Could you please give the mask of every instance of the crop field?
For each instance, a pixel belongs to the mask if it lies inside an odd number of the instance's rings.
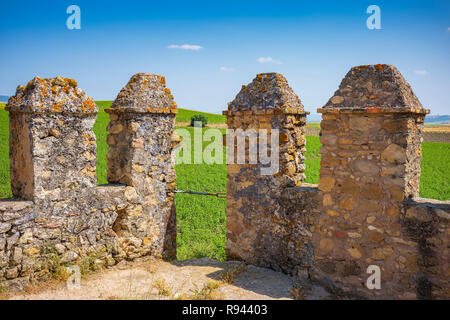
[[[225,216],[226,200],[215,197],[183,194],[177,194],[175,201],[177,209],[177,231],[178,259],[208,257],[221,260],[225,259]],[[450,144],[442,143],[423,143],[422,172],[421,176],[420,193],[421,197],[443,200],[450,200]],[[221,164],[208,165],[204,164],[177,164],[175,168],[177,175],[177,189],[204,192],[226,192],[226,166],[225,161]],[[0,106],[0,198],[7,198],[11,196],[9,173],[9,149],[8,145],[9,133],[8,113]],[[100,109],[94,128],[97,138],[97,145],[98,159],[97,168],[98,184],[107,184],[106,175],[107,168],[106,161],[107,146],[106,142],[108,115],[102,110],[110,105],[111,101],[97,101]],[[306,183],[318,183],[320,163],[320,145],[319,137],[308,136],[306,148]],[[192,132],[192,128],[184,127],[185,123],[189,122],[192,115],[202,113],[190,110],[180,109],[176,119],[178,128],[184,128]],[[225,117],[221,115],[205,114],[208,118],[210,124],[217,124],[224,123]],[[224,134],[226,129],[220,128]]]

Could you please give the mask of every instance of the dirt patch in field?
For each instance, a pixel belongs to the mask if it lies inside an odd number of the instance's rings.
[[[424,130],[426,132],[445,132],[450,133],[450,125],[442,125],[444,126],[432,127],[425,127]]]

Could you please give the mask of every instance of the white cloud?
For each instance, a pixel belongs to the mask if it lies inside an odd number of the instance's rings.
[[[179,45],[175,45],[173,44],[168,46],[169,49],[175,49],[188,50],[192,50],[197,51],[203,48],[202,46],[196,45],[187,44]]]
[[[450,27],[448,27],[447,31],[450,31]]]
[[[271,57],[261,57],[256,60],[260,63],[267,63],[282,64],[282,62],[274,59]]]
[[[220,69],[222,71],[234,71],[234,68],[223,66],[221,66]]]
[[[415,70],[414,73],[418,75],[426,75],[429,73],[425,70]]]

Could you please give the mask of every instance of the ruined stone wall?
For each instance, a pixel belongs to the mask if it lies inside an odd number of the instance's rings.
[[[120,105],[124,96],[130,101],[142,99],[144,94],[154,97],[153,108],[171,99],[172,110],[161,115],[154,112],[111,112],[110,134],[108,141],[111,147],[108,155],[110,167],[108,178],[111,183],[121,183],[115,185],[97,186],[96,167],[96,139],[93,128],[98,108],[74,80],[58,77],[51,79],[43,79],[36,77],[25,86],[19,86],[15,96],[8,101],[7,109],[10,113],[10,148],[11,182],[14,199],[0,200],[0,284],[15,289],[24,289],[31,281],[49,278],[57,265],[80,264],[113,265],[122,259],[132,259],[145,255],[173,258],[175,250],[173,195],[175,176],[173,165],[171,138],[173,132],[175,107],[169,90],[163,86],[164,98],[155,86],[126,87],[127,95],[121,93],[115,103]],[[115,163],[120,163],[127,174],[118,176]],[[159,84],[164,77],[146,74],[144,78],[157,78]],[[162,247],[171,254],[162,254]],[[141,73],[131,79],[141,79]],[[156,221],[152,226],[149,221]]]

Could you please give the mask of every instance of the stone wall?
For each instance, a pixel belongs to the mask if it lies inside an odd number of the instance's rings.
[[[261,169],[271,165],[262,163],[258,154],[258,163],[250,163],[251,142],[247,139],[245,146],[246,163],[238,163],[238,140],[228,133],[226,144],[228,148],[228,192],[226,213],[227,217],[227,239],[226,250],[228,259],[244,260],[250,263],[280,270],[284,268],[285,263],[295,264],[299,261],[289,261],[303,255],[293,253],[303,249],[286,236],[292,227],[288,222],[281,207],[280,198],[285,188],[299,185],[304,178],[304,159],[303,155],[305,143],[304,131],[306,120],[306,113],[298,97],[288,85],[286,79],[278,74],[269,74],[259,74],[248,86],[244,86],[226,111],[228,128],[245,130],[248,135],[251,129],[260,136],[265,135],[262,130],[267,130],[268,152],[274,152],[274,144],[279,145],[279,168],[271,174],[263,175]],[[272,141],[272,130],[279,131]],[[275,222],[279,228],[275,229],[271,227]],[[234,158],[230,154],[231,147],[234,151]],[[301,235],[302,229],[295,232]]]
[[[319,112],[323,114],[320,179],[318,186],[305,184],[305,135],[306,113],[301,102],[282,75],[271,73],[258,75],[248,86],[244,86],[225,112],[229,131],[225,140],[228,146],[227,257],[297,275],[299,296],[307,296],[312,283],[319,285],[335,298],[406,299],[446,299],[450,297],[448,260],[450,203],[418,198],[423,124],[428,110],[424,109],[408,84],[392,65],[373,65],[351,68],[334,95]],[[98,108],[74,80],[58,77],[51,79],[34,78],[25,86],[19,86],[15,96],[9,100],[11,183],[14,199],[0,200],[0,285],[21,290],[34,280],[47,279],[58,265],[80,264],[86,259],[96,265],[113,265],[119,261],[148,255],[168,259],[176,258],[176,245],[174,147],[176,143],[173,133],[177,107],[163,76],[141,73],[133,76],[107,111],[110,116],[108,142],[108,185],[96,186],[96,139],[93,128]],[[381,289],[367,289],[368,266],[378,266],[381,272]],[[267,150],[260,151],[263,141],[267,141]],[[237,156],[243,151],[244,161]]]
[[[254,246],[254,242],[241,240],[234,252],[247,248],[247,255],[234,255],[250,262],[297,274],[301,288],[308,288],[306,281],[318,283],[337,298],[449,298],[448,237],[450,202],[439,202],[418,198],[420,175],[421,147],[424,118],[429,111],[424,109],[408,84],[395,67],[388,65],[374,65],[351,68],[335,94],[319,112],[324,115],[321,123],[322,137],[320,178],[318,187],[313,185],[273,187],[266,189],[266,199],[271,198],[277,206],[275,211],[261,197],[256,197],[254,192],[263,188],[259,186],[260,176],[243,175],[241,171],[230,179],[228,187],[229,196],[227,212],[229,238],[239,233],[240,239],[265,238],[264,245]],[[367,268],[371,265],[379,266],[381,273],[381,290],[366,288]],[[252,192],[239,195],[235,190],[244,187]],[[246,101],[255,101],[249,96]]]
[[[137,74],[121,92],[110,110],[111,118],[108,141],[110,147],[108,180],[116,185],[97,186],[96,167],[96,139],[93,128],[98,108],[90,97],[78,87],[74,80],[58,77],[51,79],[34,78],[25,86],[19,86],[15,96],[10,98],[6,108],[10,113],[10,151],[11,183],[14,199],[0,200],[0,284],[15,289],[23,289],[32,281],[48,278],[56,265],[81,264],[86,258],[98,265],[113,265],[122,259],[131,259],[145,255],[169,258],[175,258],[175,237],[173,195],[175,177],[171,137],[173,132],[176,107],[161,75]],[[138,109],[146,103],[147,110]]]
[[[114,228],[120,237],[120,245],[128,247],[127,254],[128,258],[149,254],[170,259],[176,259],[176,226],[174,200],[175,182],[175,176],[171,137],[174,131],[175,117],[177,108],[169,89],[165,87],[165,78],[158,75],[140,73],[133,76],[128,83],[121,91],[111,107],[105,111],[110,114],[110,122],[108,126],[109,134],[107,140],[109,146],[108,159],[108,181],[112,183],[121,183],[130,187],[126,191],[132,195],[133,201],[128,211],[120,214]]]

